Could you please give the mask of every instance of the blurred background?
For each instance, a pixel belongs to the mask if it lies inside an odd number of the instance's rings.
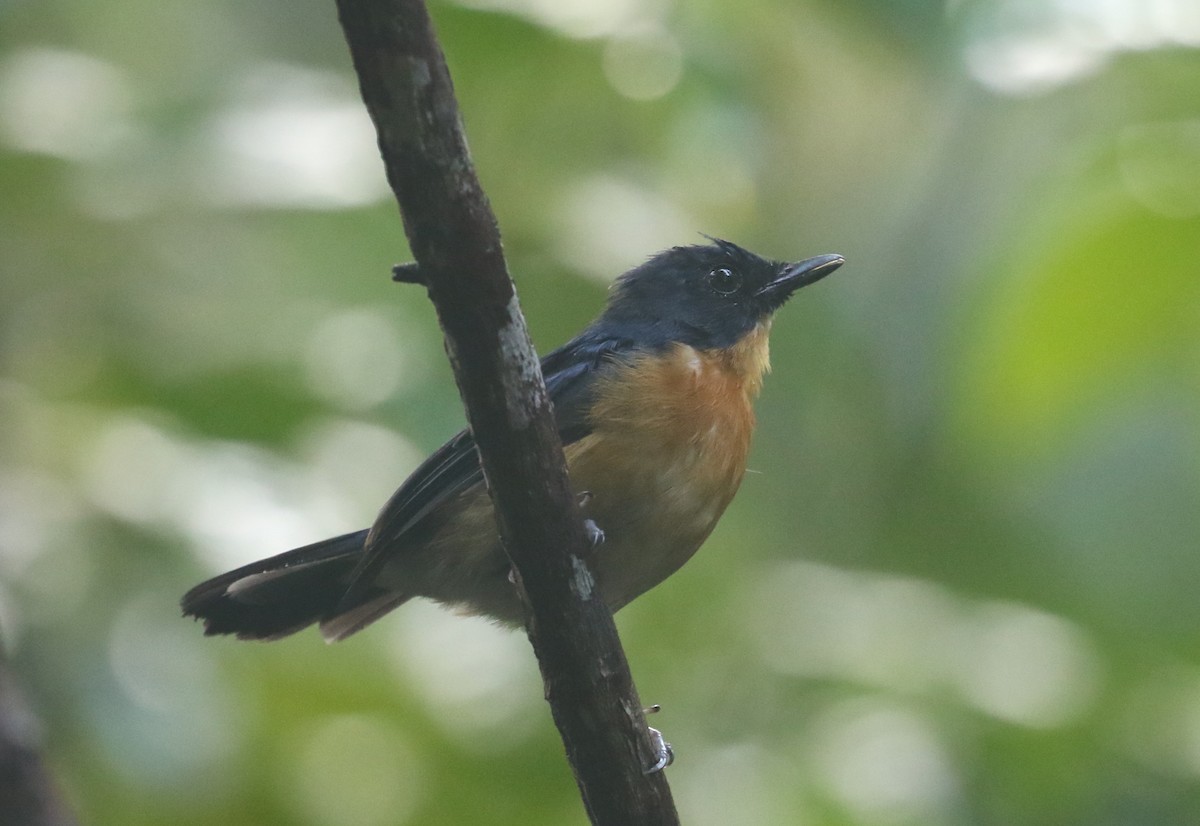
[[[611,278],[659,249],[717,234],[779,259],[842,252],[848,265],[792,302],[778,319],[750,475],[711,541],[683,571],[617,617],[640,690],[680,757],[669,773],[684,823],[706,825],[1184,824],[1200,821],[1200,7],[1192,0],[745,0],[466,0],[432,3],[480,173],[502,225],[511,268],[539,349],[558,346],[598,312]],[[460,427],[463,416],[424,291],[390,283],[389,267],[408,255],[330,1],[8,0],[0,9],[0,634],[63,792],[87,824],[399,825],[585,823],[525,637],[413,603],[342,645],[326,647],[312,631],[269,646],[207,638],[177,611],[177,598],[201,577],[329,535],[362,527],[420,459]]]

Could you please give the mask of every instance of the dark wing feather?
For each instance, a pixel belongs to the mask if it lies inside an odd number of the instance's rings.
[[[370,585],[400,539],[447,500],[484,481],[474,440],[468,429],[459,433],[425,460],[393,495],[381,511],[365,542],[365,553],[352,573],[349,586],[341,601],[341,606],[351,606]],[[595,376],[608,362],[634,350],[631,340],[591,332],[584,334],[546,356],[541,362],[544,379],[553,405],[561,439],[564,446],[585,437],[590,430],[586,417]]]
[[[594,380],[606,363],[610,363],[632,353],[636,347],[632,341],[614,336],[585,334],[552,352],[542,359],[541,365],[545,383],[552,403],[561,441],[566,446],[586,436],[590,431],[587,415],[590,409]]]

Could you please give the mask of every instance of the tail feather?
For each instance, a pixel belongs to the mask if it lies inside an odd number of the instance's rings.
[[[402,595],[371,587],[352,606],[339,606],[348,585],[350,575],[361,557],[368,531],[364,530],[326,540],[247,565],[204,582],[189,591],[181,601],[183,613],[204,620],[205,635],[234,634],[243,639],[273,640],[286,636],[314,623],[321,623],[327,639],[342,639],[406,600]]]
[[[376,588],[366,594],[349,608],[331,616],[323,617],[320,622],[320,631],[326,642],[337,642],[357,632],[408,600],[409,596],[401,592],[386,592]]]

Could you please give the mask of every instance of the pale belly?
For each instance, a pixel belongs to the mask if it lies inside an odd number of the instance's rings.
[[[605,541],[595,549],[590,560],[604,599],[614,612],[679,569],[708,537],[736,491],[743,474],[743,464],[712,455],[702,444],[669,445],[652,439],[624,438],[595,434],[568,450],[572,482],[577,491],[589,492],[583,511],[604,533]]]

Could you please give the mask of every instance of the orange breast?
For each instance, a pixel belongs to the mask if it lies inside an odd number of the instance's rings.
[[[708,536],[738,488],[743,475],[754,424],[752,404],[767,366],[767,328],[764,324],[732,349],[704,352],[679,343],[662,355],[642,356],[602,377],[591,417],[592,433],[566,449],[572,481],[577,491],[591,492],[585,511],[606,534],[606,541],[596,550],[593,566],[603,594],[614,611],[677,570]]]

